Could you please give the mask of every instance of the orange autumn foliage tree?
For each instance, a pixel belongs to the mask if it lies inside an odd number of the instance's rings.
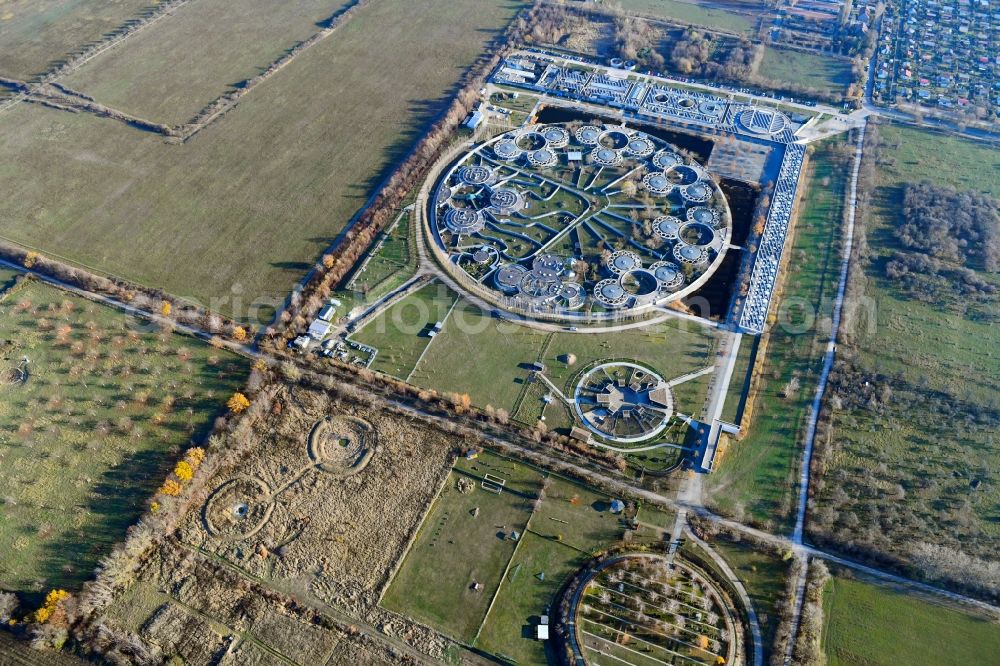
[[[59,602],[69,597],[70,593],[62,589],[52,589],[46,597],[44,605],[35,611],[33,617],[34,621],[40,624],[45,623],[52,615],[56,609]]]
[[[182,489],[181,484],[172,479],[166,479],[158,491],[161,494],[169,496],[175,496],[179,495]]]

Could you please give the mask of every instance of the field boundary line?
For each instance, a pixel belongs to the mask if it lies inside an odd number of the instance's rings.
[[[234,107],[257,87],[265,82],[289,65],[302,54],[323,41],[349,20],[360,10],[370,4],[371,0],[353,0],[350,5],[336,11],[324,21],[327,25],[309,37],[295,45],[285,53],[266,65],[263,72],[248,81],[245,87],[229,91],[219,96],[199,111],[185,123],[175,126],[174,130],[177,136],[176,142],[184,143]]]
[[[533,501],[531,512],[523,528],[521,537],[517,540],[516,545],[510,557],[500,578],[500,582],[490,601],[481,623],[470,645],[475,646],[479,639],[482,631],[488,621],[497,600],[507,581],[507,577],[513,562],[524,540],[524,535],[529,532],[531,523],[536,513]]]
[[[436,335],[431,337],[414,364],[404,381],[410,384],[410,379],[420,365],[428,351],[437,339]],[[461,297],[456,293],[453,302],[442,320],[442,332]]]
[[[439,484],[433,500],[428,507],[410,536],[401,554],[389,572],[385,581],[382,585],[375,605],[383,608],[382,601],[409,555],[427,520],[440,501],[441,496],[453,474],[457,457],[456,455],[443,479]],[[391,609],[384,608],[394,613]]]

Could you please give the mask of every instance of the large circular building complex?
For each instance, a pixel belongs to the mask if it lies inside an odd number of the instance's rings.
[[[441,264],[465,287],[498,307],[541,318],[574,321],[617,319],[684,297],[699,288],[721,264],[730,238],[731,218],[726,199],[708,172],[675,147],[649,134],[620,125],[571,123],[526,125],[477,146],[447,167],[427,205],[426,231]]]

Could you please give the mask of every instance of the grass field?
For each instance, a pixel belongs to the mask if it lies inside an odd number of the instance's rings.
[[[512,0],[473,0],[469,2],[385,0],[365,6],[330,37],[303,54],[244,98],[236,108],[182,145],[173,145],[114,121],[22,104],[0,115],[0,178],[6,185],[0,193],[0,223],[7,238],[92,267],[197,300],[221,312],[247,318],[246,304],[262,299],[273,306],[282,303],[289,290],[336,237],[386,173],[403,156],[451,98],[457,79],[522,5]]]
[[[847,166],[835,156],[838,140],[820,145],[811,158],[806,179],[807,186],[800,205],[783,296],[783,322],[773,327],[763,364],[763,372],[748,434],[740,441],[731,445],[721,463],[706,480],[711,505],[728,514],[743,516],[758,523],[775,525],[787,522],[791,515],[791,504],[801,431],[815,387],[828,328],[815,323],[828,319],[832,311],[832,299],[836,291],[840,256],[839,245],[844,192],[847,184]],[[781,394],[796,377],[800,387],[783,398]],[[814,322],[808,326],[805,307]]]
[[[528,374],[527,365],[541,361],[546,367],[545,375],[565,392],[572,390],[572,379],[585,367],[602,359],[625,358],[648,364],[668,379],[711,365],[715,339],[709,330],[685,323],[673,323],[626,330],[609,335],[560,332],[548,333],[491,318],[474,306],[460,302],[411,378],[414,384],[434,389],[468,394],[474,404],[511,410],[524,387],[524,381]],[[576,363],[569,365],[559,358],[566,353],[576,355]]]
[[[371,367],[376,370],[405,380],[428,345],[436,343],[437,339],[428,336],[428,328],[438,322],[446,319],[457,295],[439,282],[431,282],[381,312],[364,327],[350,337],[355,340],[378,349],[378,353]]]
[[[943,304],[921,302],[910,298],[886,277],[884,263],[898,246],[891,229],[897,223],[902,184],[932,177],[940,184],[1000,195],[1000,158],[996,152],[976,143],[904,127],[884,126],[879,130],[884,146],[866,232],[872,257],[864,272],[864,290],[874,317],[860,317],[851,331],[858,368],[874,381],[890,389],[884,409],[846,408],[835,414],[833,440],[838,447],[823,475],[825,480],[810,517],[811,529],[824,534],[850,534],[876,547],[905,557],[921,542],[939,544],[981,558],[993,559],[1000,545],[997,507],[1000,503],[1000,453],[994,445],[1000,400],[1000,357],[995,352],[1000,336],[995,317],[1000,303],[994,295],[984,309],[994,314],[959,314]],[[982,483],[978,489],[971,488],[975,478]],[[982,274],[985,279],[996,281],[996,275]]]
[[[741,416],[741,403],[749,381],[757,338],[750,336],[744,336],[741,340],[736,362],[727,392],[722,417],[725,421],[738,424]]]
[[[825,56],[793,50],[769,47],[766,48],[757,73],[761,76],[779,85],[783,83],[811,88],[830,95],[840,95],[845,93],[853,78],[851,63]]]
[[[590,559],[588,555],[555,540],[528,533],[515,554],[494,606],[481,632],[477,647],[499,655],[513,658],[519,664],[542,666],[552,663],[546,655],[546,642],[540,642],[534,637],[535,626],[543,613],[549,611],[562,584]]]
[[[938,605],[879,586],[855,580],[833,577],[824,594],[825,624],[823,642],[830,666],[889,666],[893,664],[906,664],[914,666],[953,666],[990,662],[989,654],[1000,655],[1000,629],[996,624],[972,615]]]
[[[768,659],[780,618],[777,604],[784,594],[786,579],[790,571],[791,561],[785,561],[773,555],[756,550],[746,543],[735,543],[717,539],[711,545],[729,564],[744,585],[756,611],[761,628],[765,653],[765,664]]]
[[[571,408],[555,396],[549,387],[540,381],[527,384],[516,411],[511,415],[513,419],[529,426],[533,426],[543,419],[547,428],[565,431],[572,427],[574,418]],[[547,397],[551,402],[545,403]]]
[[[182,7],[150,29],[143,30],[120,45],[98,56],[59,82],[93,97],[104,104],[150,120],[171,125],[186,122],[210,102],[242,81],[257,74],[285,51],[318,31],[318,25],[344,6],[343,0],[310,0],[288,3],[265,0],[198,0]],[[226,27],[219,30],[209,30],[213,26]],[[202,35],[202,39],[192,39],[192,35]]]
[[[683,24],[697,25],[717,30],[742,34],[749,34],[753,29],[755,20],[748,15],[714,8],[703,7],[696,3],[673,0],[620,0],[616,3],[627,11],[670,20]]]
[[[63,58],[87,43],[101,38],[103,34],[118,27],[151,4],[148,0],[118,0],[111,2],[94,2],[90,0],[5,0],[0,6],[0,76],[27,79],[48,70],[51,62]]]
[[[418,537],[381,602],[384,607],[412,616],[446,634],[482,650],[515,658],[519,664],[547,664],[544,645],[534,639],[534,627],[540,615],[554,603],[556,593],[564,581],[596,552],[620,541],[625,530],[618,516],[609,512],[610,498],[599,491],[488,452],[481,452],[476,460],[460,459],[421,527]],[[507,480],[502,492],[494,495],[478,485],[486,474]],[[643,519],[672,525],[672,516],[651,509]],[[476,489],[464,494],[455,485],[460,477],[475,481]],[[483,584],[477,592],[470,588],[473,581]],[[517,542],[510,538],[513,529],[520,533]],[[479,516],[471,515],[478,506]]]
[[[469,474],[459,469],[453,471],[423,524],[417,539],[407,557],[406,564],[393,581],[382,602],[385,607],[404,613],[466,643],[473,641],[517,543],[509,537],[511,529],[522,533],[532,511],[532,502],[540,487],[541,475],[519,465],[517,477],[504,473],[507,483],[503,492],[496,496],[478,486],[487,465],[502,464],[486,453]],[[470,493],[462,493],[456,485],[461,477],[476,484]],[[471,588],[476,581],[483,585],[478,591]],[[471,515],[478,508],[478,516]]]
[[[165,477],[183,448],[206,431],[214,414],[244,378],[245,361],[193,339],[156,330],[114,311],[34,281],[7,293],[0,302],[0,360],[5,378],[0,391],[0,494],[4,498],[0,528],[0,587],[38,596],[51,587],[75,588],[91,576],[94,567],[142,512],[144,502]],[[29,358],[27,382],[10,383],[10,373],[21,365],[23,357]]]
[[[368,301],[373,301],[386,294],[402,284],[415,273],[417,266],[417,258],[411,235],[411,215],[407,211],[400,215],[398,222],[384,236],[380,249],[372,254],[364,269],[352,276],[349,285],[351,291]]]

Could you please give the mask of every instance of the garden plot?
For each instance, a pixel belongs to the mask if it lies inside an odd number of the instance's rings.
[[[668,663],[705,664],[733,663],[737,626],[723,594],[700,572],[678,559],[674,559],[672,567],[667,567],[665,557],[639,555],[617,558],[594,575],[587,584],[576,610],[576,630],[585,656],[593,663],[607,660],[638,664]]]

